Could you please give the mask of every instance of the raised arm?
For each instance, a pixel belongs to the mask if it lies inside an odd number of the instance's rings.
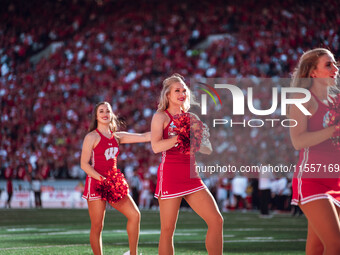
[[[96,142],[97,138],[95,134],[94,133],[90,133],[85,136],[82,148],[81,159],[81,168],[90,176],[97,180],[100,180],[100,177],[105,178],[97,172],[89,163],[92,155],[92,151]]]
[[[298,123],[296,127],[290,127],[290,135],[292,143],[295,149],[298,150],[316,145],[330,138],[333,134],[335,130],[335,126],[328,127],[317,131],[309,132],[307,128],[308,116],[304,115],[295,105],[291,105],[289,112],[289,118],[297,121]],[[307,108],[311,108],[311,104],[310,102],[305,105]]]
[[[138,133],[120,132],[116,132],[117,137],[119,138],[119,142],[122,144],[127,143],[135,143],[150,142],[151,138],[151,132],[142,133]]]
[[[163,139],[163,133],[164,123],[166,122],[167,118],[167,117],[164,113],[160,112],[156,112],[156,113],[153,117],[151,125],[151,143],[154,153],[158,153],[164,151],[165,151],[175,146],[177,142],[177,136],[172,137],[168,139]]]

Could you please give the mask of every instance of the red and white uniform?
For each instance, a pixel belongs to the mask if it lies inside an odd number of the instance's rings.
[[[195,164],[192,163],[196,161],[195,160],[194,156],[190,159],[191,155],[186,155],[180,152],[178,148],[174,147],[170,149],[162,152],[162,161],[158,169],[157,181],[157,185],[155,193],[155,197],[158,198],[167,199],[184,196],[189,194],[206,188],[206,187],[195,171]],[[163,139],[168,139],[171,133],[174,126],[173,121],[173,117],[166,109],[165,113],[170,117],[170,122],[163,131]]]
[[[339,170],[340,160],[340,151],[336,150],[330,139],[329,139],[321,143],[301,150],[300,149],[299,160],[293,180],[292,187],[293,191],[292,202],[293,205],[298,205],[298,203],[305,204],[312,201],[320,199],[331,199],[334,203],[336,205],[340,207],[340,174]],[[313,95],[316,99],[318,103],[318,108],[316,112],[312,117],[308,119],[308,131],[311,132],[323,129],[323,120],[325,115],[329,110],[327,105],[320,101],[317,97]]]
[[[109,171],[120,171],[117,168],[117,156],[119,152],[118,144],[114,136],[108,138],[101,134],[97,128],[96,131],[100,136],[101,140],[93,150],[92,152],[91,163],[93,168],[100,174],[105,177],[107,177]],[[99,182],[95,179],[88,175],[86,179],[83,196],[82,197],[89,200],[95,200],[102,199],[102,195],[95,190]]]

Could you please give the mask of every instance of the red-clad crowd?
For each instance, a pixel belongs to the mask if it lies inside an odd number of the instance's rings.
[[[129,131],[144,132],[149,130],[152,116],[157,108],[157,101],[163,79],[174,71],[188,78],[243,77],[289,77],[298,58],[304,50],[320,46],[329,47],[336,56],[340,56],[340,22],[339,3],[335,0],[327,0],[310,4],[304,1],[255,1],[199,1],[187,0],[174,4],[172,0],[160,1],[112,1],[106,0],[88,1],[82,0],[66,1],[38,0],[34,1],[4,0],[0,13],[0,92],[1,104],[0,163],[3,177],[6,168],[12,169],[12,178],[29,179],[38,173],[45,178],[84,178],[84,173],[79,166],[81,143],[89,125],[89,117],[96,103],[105,100],[112,104],[114,112],[124,120]],[[221,132],[212,132],[211,139],[216,152],[216,164],[222,156],[225,162],[238,162],[243,165],[253,165],[262,162],[274,164],[295,161],[294,149],[290,146],[288,130],[283,128],[272,129],[264,127],[257,131],[237,128],[228,130],[221,128]],[[121,169],[130,172],[140,168],[155,176],[161,155],[153,155],[149,145],[142,144],[137,146],[123,145],[118,163]],[[55,42],[63,43],[56,51],[35,64],[31,62],[33,56]],[[271,93],[260,93],[256,95],[261,107],[266,108],[271,99]],[[232,102],[227,102],[227,107],[232,106]]]

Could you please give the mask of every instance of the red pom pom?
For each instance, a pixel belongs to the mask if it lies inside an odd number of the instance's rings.
[[[331,138],[333,145],[335,146],[337,150],[340,150],[340,122],[338,122],[335,127],[335,130],[332,137]]]
[[[328,126],[334,125],[339,123],[340,119],[340,96],[335,97],[337,98],[331,98],[329,105],[328,120],[329,118],[327,125],[328,123]]]
[[[102,199],[109,202],[110,203],[115,203],[119,201],[127,195],[129,191],[129,188],[124,176],[119,170],[120,169],[112,169],[112,170],[108,172],[108,177],[107,175],[106,179],[101,178],[97,187],[96,190],[101,193],[102,197]]]
[[[195,115],[188,113],[182,113],[184,114],[175,115],[173,121],[175,126],[174,130],[178,135],[178,144],[177,148],[184,154],[193,154],[199,150],[202,138],[203,130],[203,123]]]

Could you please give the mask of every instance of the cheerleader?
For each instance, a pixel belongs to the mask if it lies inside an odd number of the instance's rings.
[[[340,226],[339,222],[340,206],[340,183],[339,172],[329,171],[331,166],[339,169],[340,159],[340,151],[332,141],[338,139],[339,123],[330,125],[327,120],[329,113],[331,103],[330,98],[332,90],[337,91],[335,87],[338,70],[333,54],[329,50],[321,48],[317,48],[306,52],[301,56],[297,67],[294,72],[291,86],[296,87],[301,87],[307,89],[311,92],[311,99],[303,105],[312,115],[305,115],[294,105],[289,110],[289,117],[297,121],[297,126],[290,128],[290,134],[293,146],[300,151],[299,160],[293,180],[293,190],[292,205],[299,205],[306,216],[308,220],[308,233],[306,245],[306,254],[331,254],[336,255],[340,254]],[[299,98],[298,94],[294,98]]]
[[[163,81],[163,86],[157,111],[153,117],[151,127],[151,142],[153,151],[156,153],[162,152],[162,161],[158,168],[157,185],[155,193],[155,197],[159,199],[161,231],[159,243],[159,254],[163,255],[174,254],[173,238],[179,210],[182,199],[184,198],[193,210],[207,223],[208,227],[205,244],[209,255],[221,255],[223,250],[223,218],[213,197],[198,175],[194,176],[192,169],[195,166],[190,165],[190,161],[194,162],[194,158],[189,155],[184,154],[176,147],[177,141],[177,136],[173,131],[175,127],[173,121],[174,116],[188,111],[190,102],[190,92],[184,81],[182,75],[174,74]],[[209,140],[205,147],[202,143],[200,147],[200,152],[210,154],[212,149]]]
[[[101,192],[98,192],[99,182],[106,179],[111,174],[116,174],[120,185],[117,190],[121,195],[115,202],[111,202],[110,205],[123,214],[127,219],[127,231],[130,251],[126,254],[136,255],[139,236],[140,222],[140,213],[136,205],[131,197],[128,193],[128,186],[124,177],[117,168],[117,157],[119,153],[119,144],[124,143],[134,143],[150,141],[150,133],[139,134],[135,134],[124,132],[117,132],[117,121],[116,117],[113,113],[110,104],[106,102],[101,102],[96,105],[89,130],[89,133],[85,136],[82,149],[81,160],[81,167],[87,174],[83,197],[87,199],[89,215],[91,220],[90,243],[94,255],[102,255],[102,233],[104,222],[106,203]],[[104,198],[109,201],[110,199]]]

